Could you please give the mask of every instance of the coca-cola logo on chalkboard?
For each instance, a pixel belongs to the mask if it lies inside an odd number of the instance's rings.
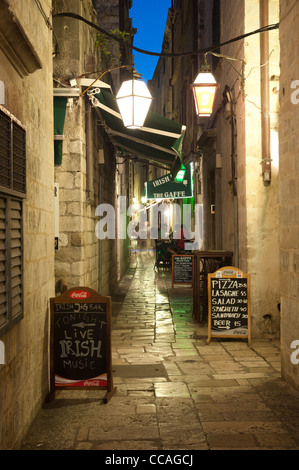
[[[77,290],[72,292],[68,295],[73,299],[86,299],[91,296],[90,292],[85,291],[81,290]]]

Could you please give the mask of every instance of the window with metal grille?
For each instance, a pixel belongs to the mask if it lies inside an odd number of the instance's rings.
[[[14,325],[23,318],[23,232],[22,228],[23,210],[23,201],[26,191],[26,134],[24,128],[8,113],[0,109],[0,335],[4,334]]]

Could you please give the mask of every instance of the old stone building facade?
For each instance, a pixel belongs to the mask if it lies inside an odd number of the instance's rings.
[[[16,448],[49,393],[49,351],[50,299],[66,287],[85,284],[105,295],[111,294],[128,263],[128,248],[124,239],[118,245],[115,240],[97,238],[95,230],[98,219],[96,209],[99,204],[106,203],[116,207],[118,195],[126,194],[128,183],[125,165],[119,165],[114,148],[107,135],[101,120],[85,90],[88,86],[77,78],[96,80],[103,67],[100,48],[96,44],[96,30],[73,18],[62,18],[54,15],[62,11],[77,14],[97,25],[97,14],[91,0],[81,2],[65,1],[27,1],[1,0],[0,40],[0,233],[0,412],[1,416],[0,449]],[[113,82],[107,73],[106,81],[113,87]],[[124,17],[128,18],[128,11],[122,9]]]
[[[111,0],[107,1],[97,0],[92,0],[93,5],[97,15],[97,22],[105,31],[117,33],[130,44],[132,44],[134,35],[134,30],[132,27],[132,20],[129,15],[132,4],[132,0]],[[102,66],[102,70],[112,69],[106,77],[112,88],[112,92],[116,95],[122,82],[128,78],[128,69],[124,68],[117,69],[118,66],[128,65],[132,64],[132,49],[123,47],[119,42],[106,38],[104,49],[108,51],[106,55],[101,52]],[[115,197],[114,204],[116,211],[116,219],[118,212],[118,204],[119,196],[126,196],[126,200],[127,208],[132,202],[133,196],[130,191],[132,183],[131,172],[132,162],[126,161],[122,158],[116,158],[114,171],[115,189]],[[118,238],[114,244],[116,260],[112,273],[118,281],[127,270],[130,253],[130,240]],[[108,156],[105,160],[105,164],[100,166],[103,190],[102,193],[102,204],[107,199],[106,195],[111,198],[111,182],[106,179],[105,175],[111,172],[110,164],[112,159]],[[110,256],[105,246],[109,242],[105,241],[102,245],[101,256],[103,266],[109,264]],[[103,49],[100,42],[98,48]],[[106,272],[106,280],[109,279]],[[106,136],[103,140],[107,140]]]
[[[172,59],[160,60],[152,82],[153,89],[163,97],[161,107],[177,116],[187,127],[183,153],[185,161],[193,159],[197,170],[195,176],[197,202],[204,202],[204,250],[228,250],[234,253],[234,265],[246,272],[250,272],[253,294],[251,304],[253,335],[279,335],[279,272],[277,146],[271,149],[272,168],[271,181],[263,181],[262,164],[261,149],[262,144],[260,111],[263,100],[260,87],[262,70],[259,51],[259,34],[242,41],[237,41],[225,47],[215,49],[215,53],[206,55],[206,59],[213,69],[216,80],[220,84],[213,113],[210,118],[197,118],[190,86],[193,82],[205,60],[205,54],[183,55],[188,51],[204,49],[257,29],[260,25],[259,2],[233,2],[229,0],[220,2],[193,1],[188,3],[176,1],[169,15],[164,44],[173,52],[181,55]],[[276,86],[279,75],[279,50],[278,31],[269,33],[268,74],[274,81],[268,81],[268,86],[271,91],[269,101],[271,120],[271,133],[267,138],[277,141],[278,114],[278,94],[272,91]],[[279,19],[278,2],[269,2],[269,20],[273,23]],[[170,75],[172,92],[168,89]]]
[[[296,54],[299,38],[298,28],[299,2],[282,0],[280,4],[280,35],[281,57],[280,100],[279,141],[279,197],[280,219],[280,278],[281,300],[281,342],[282,370],[284,378],[299,389],[299,376],[298,353],[299,328],[298,324],[299,300],[299,173],[297,125],[299,117],[298,86],[298,58]]]
[[[283,377],[299,388],[298,365],[290,360],[299,336],[299,327],[295,317],[298,311],[297,251],[298,233],[296,180],[296,122],[297,86],[295,48],[297,37],[295,33],[297,14],[295,2],[247,0],[238,1],[226,0],[183,2],[178,0],[173,2],[165,32],[164,48],[175,53],[210,48],[268,25],[275,25],[272,30],[262,34],[253,34],[222,47],[213,47],[213,54],[196,54],[159,60],[151,85],[161,100],[156,100],[160,107],[160,112],[171,113],[187,125],[187,136],[184,143],[184,159],[190,158],[190,147],[193,152],[198,170],[195,176],[197,200],[204,203],[204,250],[231,250],[234,255],[234,265],[251,275],[251,309],[252,333],[254,337],[281,338]],[[191,108],[192,98],[189,88],[206,58],[219,85],[214,111],[210,118],[196,118]]]
[[[59,229],[56,254],[55,269],[56,282],[69,288],[74,286],[89,285],[94,289],[98,289],[99,269],[99,244],[94,236],[94,222],[95,207],[99,201],[99,177],[94,158],[96,146],[89,134],[93,136],[96,132],[87,96],[79,96],[82,92],[81,86],[77,88],[77,94],[72,95],[70,80],[85,74],[99,69],[99,62],[95,53],[95,33],[86,25],[72,18],[54,17],[53,24],[59,50],[54,59],[54,107],[57,106],[56,101],[64,99],[65,113],[65,120],[63,130],[62,153],[60,162],[56,161],[55,174],[55,183],[57,184],[59,213],[57,215],[59,223]],[[94,22],[96,17],[91,4],[78,3],[75,13]],[[70,6],[66,2],[61,11],[70,11]],[[53,15],[60,13],[60,9],[56,8],[54,3]]]
[[[252,296],[251,306],[253,335],[279,335],[279,315],[278,206],[277,168],[273,165],[271,184],[262,180],[261,123],[260,111],[262,99],[260,85],[262,68],[259,58],[259,34],[242,41],[237,41],[206,56],[208,63],[212,66],[216,80],[220,84],[213,114],[210,118],[196,118],[190,86],[193,82],[205,60],[204,54],[180,56],[167,65],[173,68],[172,79],[173,89],[171,98],[173,110],[187,126],[187,134],[184,144],[184,158],[188,159],[193,154],[200,172],[197,189],[198,197],[204,204],[204,250],[228,250],[234,253],[234,265],[251,274]],[[203,49],[260,28],[259,2],[233,2],[229,0],[221,2],[175,2],[169,23],[172,30],[170,50],[177,53]],[[279,49],[278,32],[269,34],[269,76],[279,77]],[[277,135],[277,93],[271,99],[271,131]],[[278,2],[269,2],[271,22],[278,21]],[[165,83],[160,76],[160,83]],[[273,83],[268,81],[268,88]]]
[[[1,15],[0,26],[0,50],[1,116],[0,219],[0,338],[5,357],[0,360],[0,449],[9,449],[18,443],[44,400],[48,386],[48,366],[49,298],[54,295],[54,203],[53,190],[54,176],[53,143],[52,31],[50,22],[51,12],[48,1],[40,4],[27,0],[21,2],[2,0],[0,4]]]
[[[49,299],[66,287],[85,284],[108,296],[112,292],[127,266],[129,250],[128,240],[100,240],[96,237],[97,207],[104,203],[118,208],[118,196],[127,196],[129,205],[135,195],[141,199],[143,182],[163,173],[160,167],[122,159],[117,152],[100,113],[91,104],[85,79],[96,79],[104,67],[101,51],[96,45],[96,31],[74,18],[56,17],[56,13],[69,10],[93,22],[106,19],[106,27],[125,29],[134,37],[128,13],[132,1],[109,1],[101,11],[101,1],[43,0],[0,0],[0,367],[0,449],[11,449],[17,447],[47,395],[49,378]],[[193,54],[160,60],[150,85],[157,113],[186,125],[183,152],[185,164],[193,160],[195,201],[204,204],[204,250],[225,249],[234,252],[234,264],[251,275],[251,305],[253,337],[281,338],[282,376],[299,390],[298,354],[299,332],[297,315],[299,310],[298,181],[299,167],[296,157],[299,76],[297,56],[299,6],[297,0],[196,0],[192,1],[174,0],[168,16],[163,47],[167,51],[178,53],[210,46],[258,29],[263,25],[280,23],[279,27],[267,33],[252,35],[217,49],[206,57],[220,86],[213,114],[210,119],[201,120],[196,117],[190,87],[204,59],[203,54]],[[118,73],[104,78],[115,94],[121,77]],[[55,105],[63,103],[63,125],[56,129]],[[134,165],[137,170],[134,189]]]
[[[126,194],[128,184],[125,175],[128,167],[119,164],[113,146],[108,140],[98,112],[92,105],[88,92],[91,84],[110,67],[120,65],[119,55],[115,53],[117,61],[112,64],[104,57],[102,48],[97,39],[98,32],[82,21],[74,18],[54,16],[59,13],[69,11],[97,25],[98,15],[91,0],[74,4],[66,1],[63,5],[54,2],[53,21],[59,51],[54,59],[54,94],[58,98],[65,97],[66,105],[61,163],[55,166],[55,180],[59,189],[59,241],[56,253],[55,271],[57,291],[65,286],[70,287],[86,285],[99,291],[104,295],[110,295],[127,266],[128,260],[128,250],[124,241],[121,245],[114,239],[98,239],[95,234],[95,229],[98,219],[96,215],[97,207],[101,204],[109,204],[116,208],[118,195]],[[119,25],[120,15],[118,1],[108,16],[114,18],[114,27]],[[103,78],[111,88],[117,87],[108,71]],[[118,82],[119,71],[117,69],[114,79]],[[112,29],[107,24],[107,30]],[[100,7],[99,1],[95,6]],[[110,57],[114,57],[113,50]]]
[[[251,274],[251,308],[252,332],[254,336],[274,337],[279,335],[279,243],[278,232],[279,228],[278,207],[278,101],[277,86],[279,78],[279,45],[278,30],[260,34],[256,34],[221,48],[215,71],[215,76],[220,85],[215,111],[210,125],[217,130],[213,143],[215,147],[205,159],[205,145],[203,145],[203,161],[204,167],[203,178],[206,183],[205,197],[208,201],[207,208],[215,203],[215,214],[210,214],[207,220],[209,225],[207,246],[211,249],[216,248],[216,243],[234,252],[234,264],[244,271]],[[221,42],[259,29],[264,25],[272,24],[279,21],[279,5],[277,1],[264,2],[268,9],[259,14],[263,1],[238,2],[224,1],[221,5],[219,18],[220,22]]]

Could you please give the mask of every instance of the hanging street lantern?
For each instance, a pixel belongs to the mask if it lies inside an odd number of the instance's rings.
[[[182,182],[184,181],[185,173],[186,171],[184,166],[182,164],[181,169],[177,174],[175,178],[175,181],[178,182]]]
[[[205,65],[201,67],[200,72],[191,86],[193,92],[197,116],[202,117],[208,117],[212,114],[215,97],[216,92],[220,85],[216,83],[214,76],[212,75],[210,66]]]
[[[133,78],[134,79],[123,82],[117,95],[116,98],[122,119],[125,127],[133,129],[142,127],[148,112],[152,99],[152,97],[144,81],[137,80]]]

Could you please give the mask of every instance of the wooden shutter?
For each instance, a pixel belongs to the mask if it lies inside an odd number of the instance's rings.
[[[5,112],[0,111],[0,185],[7,188],[11,188],[12,180],[12,171],[11,148],[11,118],[4,113]]]
[[[7,226],[6,222],[7,204],[6,198],[0,196],[0,330],[7,322],[7,294],[6,257],[6,238]]]
[[[4,195],[0,195],[0,333],[5,332],[18,321],[23,317],[23,258],[22,249],[23,241],[22,218],[22,208],[23,200]]]
[[[0,186],[3,191],[9,190],[15,194],[25,197],[26,189],[26,131],[19,122],[12,116],[3,111],[0,106]]]
[[[25,193],[26,191],[26,150],[25,133],[24,129],[15,122],[12,123],[13,129],[13,143],[12,147],[13,161],[13,174],[12,189],[20,192]]]
[[[22,315],[22,243],[22,201],[12,199],[10,206],[10,292],[11,314],[12,319],[14,319],[20,315]]]
[[[23,241],[22,218],[23,199],[26,194],[26,131],[20,122],[0,105],[0,228],[0,334],[4,333],[8,330],[23,317]]]

